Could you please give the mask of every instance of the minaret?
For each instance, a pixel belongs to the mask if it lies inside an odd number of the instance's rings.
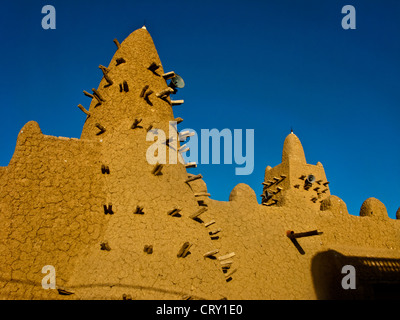
[[[292,132],[285,138],[282,154],[282,163],[287,164],[295,163],[298,164],[306,164],[306,160],[303,148],[301,143],[298,137]]]
[[[77,289],[80,297],[94,299],[99,295],[117,299],[128,293],[135,299],[181,299],[183,295],[204,298],[215,298],[224,295],[225,276],[204,258],[203,254],[215,246],[201,219],[210,220],[206,207],[200,205],[200,197],[194,192],[197,177],[190,176],[184,164],[178,161],[171,163],[170,153],[174,154],[180,148],[177,133],[179,125],[171,126],[169,122],[174,120],[172,95],[176,92],[168,84],[162,65],[151,37],[145,27],[132,32],[121,44],[116,40],[117,50],[109,65],[101,68],[104,76],[97,89],[92,90],[93,95],[86,121],[82,133],[82,139],[98,141],[102,144],[102,153],[98,155],[104,173],[98,175],[104,184],[103,193],[105,198],[103,219],[106,225],[97,245],[89,248],[87,254],[76,267],[76,272],[66,285]],[[147,156],[149,149],[155,142],[148,139],[149,131],[159,134],[163,131],[165,135],[157,135],[160,143],[167,152],[167,162],[162,165],[149,163]],[[84,286],[88,283],[98,288],[97,296],[90,287]],[[207,290],[215,284],[217,289],[213,292]],[[204,280],[198,285],[193,277]],[[172,140],[166,141],[173,130]],[[183,254],[179,255],[180,250],[186,245]],[[111,290],[106,283],[115,284]],[[197,214],[196,219],[190,218]]]
[[[269,167],[266,168],[263,186],[262,203],[267,206],[308,206],[318,208],[323,199],[330,195],[329,187],[329,183],[326,179],[325,173],[322,165],[319,161],[316,165],[307,164],[303,147],[300,140],[292,131],[286,138],[284,142],[282,154],[282,163],[273,168]]]

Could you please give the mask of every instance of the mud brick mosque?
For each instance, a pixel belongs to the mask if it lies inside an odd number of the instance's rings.
[[[261,205],[254,191],[247,184],[238,184],[231,192],[228,202],[212,200],[202,176],[189,173],[194,164],[148,164],[145,153],[152,142],[145,141],[147,132],[153,128],[169,131],[169,121],[177,121],[177,130],[182,119],[174,115],[173,107],[184,102],[172,98],[177,89],[171,83],[177,79],[175,73],[163,68],[150,34],[145,27],[134,31],[122,44],[115,40],[117,50],[109,65],[100,67],[104,75],[97,89],[85,91],[80,108],[86,117],[80,139],[44,135],[36,121],[28,122],[19,133],[14,154],[8,166],[0,168],[0,299],[134,299],[189,299],[374,299],[400,297],[400,209],[396,220],[389,218],[384,204],[374,198],[367,199],[362,205],[359,216],[350,215],[343,200],[331,194],[322,163],[308,164],[299,138],[292,132],[284,140],[281,164],[265,169]],[[42,268],[48,265],[54,266],[56,273],[56,289],[42,289]],[[342,267],[350,264],[356,269],[356,289],[343,289],[341,282],[344,276]],[[82,106],[91,100],[89,108]]]

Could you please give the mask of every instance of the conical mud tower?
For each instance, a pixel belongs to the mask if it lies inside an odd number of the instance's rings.
[[[359,217],[349,215],[344,201],[330,194],[329,185],[322,164],[312,165],[307,163],[300,140],[292,133],[285,139],[281,164],[266,169],[260,205],[254,191],[246,184],[239,184],[232,191],[228,202],[210,200],[202,175],[194,176],[182,161],[178,136],[180,119],[176,118],[173,111],[176,89],[167,82],[173,74],[164,70],[148,30],[142,28],[134,32],[121,44],[115,40],[117,50],[109,65],[100,67],[104,76],[97,88],[86,88],[80,109],[85,113],[86,119],[80,140],[44,135],[35,121],[27,123],[19,134],[15,151],[8,167],[1,168],[0,191],[0,295],[2,299],[305,299],[377,297],[382,291],[382,283],[397,287],[399,282],[400,260],[400,223],[388,217],[385,207],[378,199],[370,198],[363,204]],[[167,163],[149,161],[149,149],[154,142],[147,139],[149,132],[171,132],[171,128],[177,132],[159,142],[165,146]],[[357,272],[357,290],[342,288],[343,265],[353,265]],[[56,287],[52,289],[43,285],[47,270],[45,266],[54,266]]]

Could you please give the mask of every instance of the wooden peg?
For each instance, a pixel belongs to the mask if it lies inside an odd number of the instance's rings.
[[[229,266],[233,264],[233,260],[223,260],[225,261],[221,261],[220,264],[223,266]]]
[[[230,253],[223,256],[218,257],[218,260],[225,260],[231,258],[235,256],[235,253],[233,252]]]

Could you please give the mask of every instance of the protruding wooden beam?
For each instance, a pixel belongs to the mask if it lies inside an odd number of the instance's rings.
[[[195,135],[195,132],[185,131],[184,132],[180,132],[179,135],[179,140],[182,142],[186,140],[186,139]]]
[[[178,252],[177,257],[181,257],[185,258],[189,251],[189,250],[192,245],[192,244],[188,243],[190,242],[185,242],[182,246]]]
[[[146,99],[146,101],[153,92],[152,90],[148,90],[144,95],[144,99]]]
[[[172,106],[181,105],[184,103],[184,100],[171,100],[171,104]]]
[[[140,96],[140,97],[144,97],[144,96],[146,92],[149,87],[149,85],[145,85],[142,90]]]
[[[215,220],[212,220],[207,223],[205,223],[205,227],[210,227],[208,226],[212,225],[216,223]]]
[[[117,58],[116,61],[116,66],[117,66],[123,63],[127,63],[126,62],[124,58]]]
[[[151,245],[146,245],[145,244],[144,249],[143,251],[148,254],[152,254],[153,252],[153,246]]]
[[[154,72],[162,66],[158,64],[155,63],[155,62],[151,62],[153,63],[148,67],[148,70],[152,71],[153,72]]]
[[[217,234],[223,230],[220,228],[209,232],[209,235],[213,235]]]
[[[114,213],[112,209],[112,204],[108,204],[108,206],[104,204],[103,206],[104,212],[107,216],[107,214],[113,215]]]
[[[96,98],[100,101],[98,102],[105,102],[105,100],[99,92],[94,88],[92,88],[92,90],[94,94],[93,94],[95,98]]]
[[[63,287],[56,286],[56,288],[59,294],[62,295],[71,295],[75,293],[75,292],[69,289],[67,289]]]
[[[127,81],[123,81],[123,89],[125,92],[129,92],[129,87]]]
[[[186,183],[200,179],[201,179],[204,177],[200,174],[193,176],[189,178],[185,181]]]
[[[93,99],[95,97],[93,95],[84,90],[83,92],[85,96],[89,97]]]
[[[180,117],[177,118],[173,120],[177,122],[177,124],[178,124],[184,121],[185,120]]]
[[[103,126],[98,123],[95,124],[95,125],[100,131],[95,135],[98,135],[103,134],[106,130]]]
[[[174,77],[175,76],[175,72],[173,71],[165,73],[162,75],[165,80],[167,80]]]
[[[213,256],[219,252],[219,251],[220,250],[216,249],[205,253],[203,256],[204,258]]]
[[[191,162],[186,164],[185,163],[185,167],[188,169],[189,168],[196,168],[197,167],[197,163],[193,162]]]
[[[138,125],[142,122],[142,118],[139,119],[135,119],[131,127],[131,129],[135,129],[140,127],[141,129],[142,127]]]
[[[78,106],[79,109],[87,115],[87,117],[90,117],[91,113],[84,108],[80,103]]]
[[[100,246],[101,250],[110,251],[111,249],[107,241],[103,242],[100,244]]]
[[[109,69],[101,65],[99,65],[99,68],[102,70],[103,74],[104,77],[108,84],[111,85],[113,84],[113,82],[109,76],[108,77]]]
[[[180,213],[182,209],[180,208],[173,208],[172,210],[168,211],[168,213],[167,214],[171,216],[179,216],[177,215],[181,216],[180,215],[179,213]]]
[[[160,175],[163,167],[165,165],[157,163],[154,167],[152,171],[152,174],[155,175]]]
[[[118,50],[121,46],[118,40],[116,39],[113,40],[113,41],[116,45]]]
[[[316,235],[320,235],[324,232],[318,232],[317,230],[309,231],[310,232],[294,233],[296,232],[289,230],[291,231],[287,231],[286,235],[291,239],[294,239],[304,237],[312,236]]]
[[[167,96],[168,96],[175,91],[170,87],[167,87],[167,88],[163,90],[158,93],[156,93],[156,96],[160,98]]]
[[[102,165],[101,168],[102,175],[103,174],[110,174],[109,166]]]
[[[143,215],[144,213],[143,209],[145,208],[142,206],[137,205],[135,211],[132,213],[136,214],[140,214]]]
[[[191,215],[190,216],[191,219],[195,219],[199,217],[202,214],[208,210],[206,207],[204,207],[200,209],[196,212]]]
[[[196,197],[200,197],[204,196],[209,197],[211,196],[210,193],[202,192],[198,193],[195,193],[194,196]]]

